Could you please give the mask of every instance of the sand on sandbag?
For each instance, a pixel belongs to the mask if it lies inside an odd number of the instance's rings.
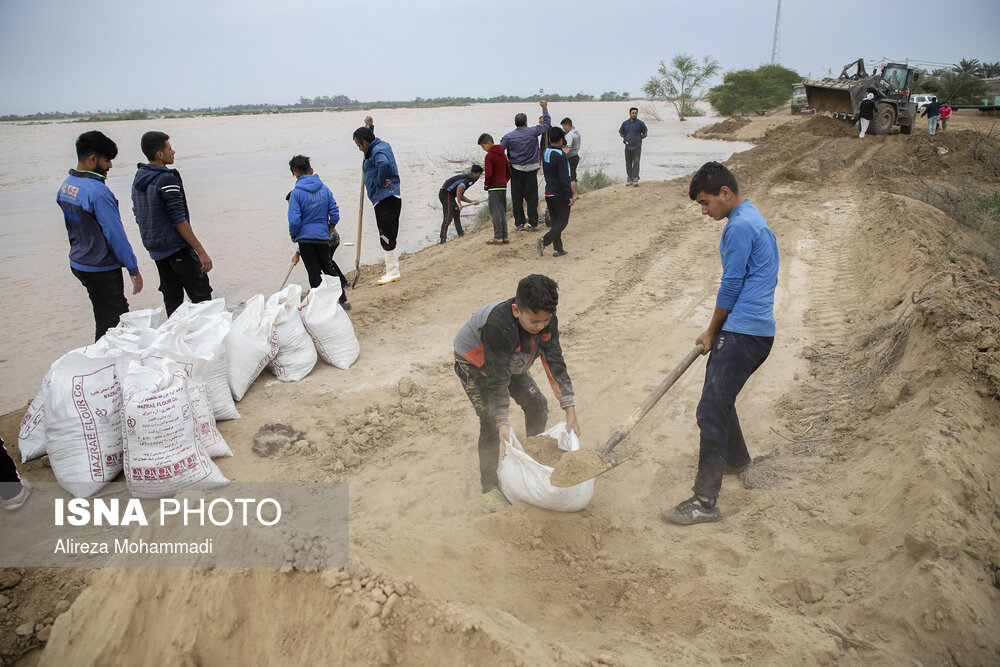
[[[521,444],[524,450],[529,456],[537,462],[545,466],[554,467],[558,462],[564,451],[558,448],[558,439],[547,436],[534,436],[526,438]]]
[[[613,467],[613,463],[596,450],[580,450],[564,452],[556,465],[550,479],[550,485],[562,488],[574,486],[584,482]]]

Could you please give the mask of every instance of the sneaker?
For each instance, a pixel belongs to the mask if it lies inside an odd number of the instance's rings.
[[[545,246],[544,239],[540,237],[536,241],[536,245],[538,253],[540,257],[544,257],[544,250]]]
[[[510,504],[500,490],[495,487],[486,493],[483,493],[481,497],[483,503],[487,509],[494,512],[501,509]]]
[[[515,225],[515,231],[525,231],[526,229],[524,225]]]
[[[344,298],[339,301],[339,302],[342,307],[345,311],[348,311],[352,309],[352,307],[349,301],[345,298]]]
[[[442,239],[444,238],[440,239],[439,244],[444,244],[446,243],[446,239]]]
[[[661,517],[666,521],[677,524],[686,525],[719,521],[722,517],[717,504],[709,508],[704,505],[696,494],[671,509],[665,510],[661,513]]]
[[[538,225],[532,226],[528,225],[530,226],[526,226],[525,231],[536,232],[540,231],[540,226]]]
[[[503,244],[509,244],[510,242],[509,238],[504,238],[502,241]]]
[[[492,238],[485,243],[488,245],[501,245],[505,242],[501,239],[496,238]]]
[[[30,495],[32,490],[32,487],[28,481],[22,478],[21,483],[21,491],[15,497],[3,500],[3,506],[6,511],[11,512],[18,510],[23,506]]]
[[[560,250],[562,251],[557,251],[553,252],[553,257],[559,257],[564,256],[568,254],[568,252],[564,250]]]

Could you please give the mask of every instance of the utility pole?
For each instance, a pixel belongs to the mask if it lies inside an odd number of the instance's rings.
[[[771,64],[778,64],[778,52],[779,40],[780,22],[781,0],[777,0],[777,7],[774,30],[773,39],[771,59]]]

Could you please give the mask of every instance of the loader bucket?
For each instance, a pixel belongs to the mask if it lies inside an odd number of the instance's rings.
[[[805,87],[809,108],[819,112],[826,112],[845,114],[855,114],[850,88],[833,85],[818,85],[814,83],[806,83]]]

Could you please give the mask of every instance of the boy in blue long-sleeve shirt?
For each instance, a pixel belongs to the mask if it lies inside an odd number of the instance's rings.
[[[701,205],[702,213],[716,220],[728,218],[720,243],[723,274],[712,319],[707,330],[695,339],[709,356],[702,395],[696,413],[700,434],[699,466],[691,498],[662,513],[663,518],[673,523],[690,524],[721,520],[721,513],[716,503],[724,474],[741,474],[753,465],[744,440],[735,406],[736,397],[752,374],[763,364],[772,347],[775,333],[773,306],[779,266],[779,257],[775,237],[761,214],[739,191],[735,176],[718,162],[708,162],[691,178],[689,197]]]
[[[329,188],[315,175],[308,157],[296,154],[288,163],[291,171],[296,180],[295,187],[288,197],[288,212],[289,234],[299,249],[292,263],[296,263],[300,256],[307,271],[310,288],[320,287],[322,274],[338,277],[344,289],[348,281],[332,258],[329,241],[340,218],[338,206]],[[339,301],[347,311],[352,307],[343,292]]]
[[[121,267],[127,268],[133,287],[133,296],[141,291],[143,284],[136,257],[126,236],[120,216],[118,201],[104,182],[118,152],[116,144],[99,130],[80,134],[76,143],[78,167],[70,170],[57,195],[57,202],[62,210],[70,244],[69,258],[72,272],[85,287],[92,304],[95,320],[95,341],[101,338],[108,329],[117,326],[120,316],[129,309],[124,293],[124,283],[121,273]]]
[[[566,255],[562,242],[562,233],[568,225],[571,207],[575,201],[575,195],[572,189],[570,166],[564,150],[565,138],[564,130],[556,126],[548,131],[549,147],[545,149],[542,160],[545,180],[545,199],[551,222],[551,228],[545,235],[537,240],[537,249],[540,256],[544,256],[544,248],[549,245],[554,245],[553,258]]]

